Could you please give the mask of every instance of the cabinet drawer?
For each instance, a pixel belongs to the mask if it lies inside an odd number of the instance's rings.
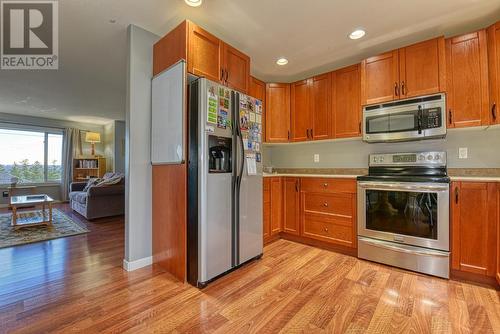
[[[353,211],[354,211],[352,198],[352,194],[342,193],[329,194],[315,193],[304,192],[303,198],[304,202],[304,208],[305,212],[317,212],[334,215],[338,215],[343,216],[347,218],[352,218]]]
[[[354,230],[353,226],[354,222],[350,219],[340,219],[320,214],[316,214],[304,213],[303,230],[303,235],[308,237],[349,247],[355,247],[354,238]]]
[[[301,190],[308,192],[329,193],[333,192],[356,193],[356,180],[352,179],[344,179],[322,178],[312,178],[306,177],[301,179]]]

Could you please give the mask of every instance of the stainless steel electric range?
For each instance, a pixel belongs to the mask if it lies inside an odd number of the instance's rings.
[[[358,257],[365,259],[411,270],[441,277],[449,278],[450,235],[449,210],[449,186],[450,180],[447,173],[445,152],[422,152],[418,153],[372,154],[369,158],[369,175],[358,177]]]

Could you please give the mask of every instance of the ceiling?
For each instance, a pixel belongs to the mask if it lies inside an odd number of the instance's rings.
[[[125,116],[126,86],[126,28],[130,23],[162,36],[187,17],[252,57],[252,74],[262,80],[289,82],[360,61],[364,57],[443,34],[449,36],[483,27],[500,18],[500,1],[496,0],[349,0],[204,0],[202,6],[195,8],[189,7],[181,0],[60,0],[59,5],[59,35],[60,39],[59,71],[0,71],[0,112],[4,112],[103,124],[114,119],[123,120]],[[346,38],[350,32],[360,26],[368,32],[364,38],[354,41]],[[276,59],[283,56],[289,59],[289,64],[285,66],[275,65]]]

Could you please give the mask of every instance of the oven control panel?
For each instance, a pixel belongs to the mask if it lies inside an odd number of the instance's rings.
[[[369,158],[369,166],[430,166],[446,166],[446,152],[438,152],[435,151],[431,152],[405,153],[377,154],[371,154]]]

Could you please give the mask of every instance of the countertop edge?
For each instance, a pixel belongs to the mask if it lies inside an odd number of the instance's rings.
[[[362,175],[339,174],[313,174],[291,173],[263,173],[263,177],[306,177],[329,178],[337,178],[354,179]],[[481,182],[500,182],[500,177],[484,176],[450,176],[450,181],[460,181]]]

